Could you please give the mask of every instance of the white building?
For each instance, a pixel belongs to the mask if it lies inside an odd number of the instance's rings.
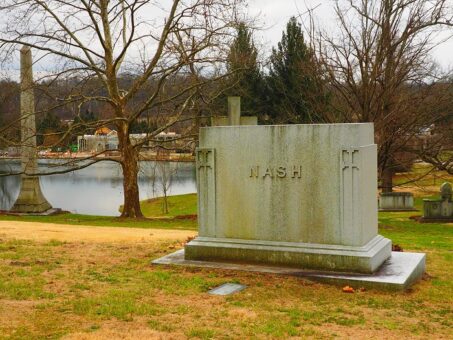
[[[117,150],[119,143],[117,132],[104,127],[97,130],[94,135],[85,135],[77,137],[78,145],[78,152],[102,152],[108,150]],[[173,132],[162,132],[155,136],[151,142],[167,142],[177,139],[181,136]],[[138,143],[150,136],[145,133],[140,134],[130,134],[130,138],[133,144]],[[150,147],[150,141],[146,141],[143,146],[146,147]]]

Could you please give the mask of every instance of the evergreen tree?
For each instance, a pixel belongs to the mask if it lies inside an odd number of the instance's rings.
[[[74,117],[74,124],[78,124],[81,126],[73,132],[76,134],[83,133],[89,134],[87,133],[94,133],[95,129],[96,128],[90,127],[90,124],[97,122],[99,118],[97,114],[92,111],[88,110],[84,110],[86,111],[82,112]]]
[[[72,129],[71,136],[71,143],[73,144],[77,143],[77,136],[85,134],[94,134],[96,130],[94,126],[99,119],[99,115],[91,110],[87,110],[80,112],[80,114],[75,116],[73,123],[76,127]]]
[[[244,23],[240,23],[237,28],[237,34],[230,48],[227,65],[228,71],[233,74],[228,78],[229,88],[225,93],[229,96],[241,96],[241,110],[243,115],[248,116],[259,116],[262,114],[263,82],[257,58],[258,53],[253,41],[252,33]]]
[[[49,110],[42,119],[38,121],[37,128],[37,141],[38,145],[42,145],[47,137],[47,144],[51,144],[55,142],[59,139],[59,135],[54,135],[57,133],[62,133],[63,129],[62,124],[60,118],[56,114]]]
[[[324,122],[325,118],[324,111],[327,105],[328,99],[320,70],[317,66],[314,54],[310,48],[305,42],[300,23],[293,16],[287,24],[286,31],[282,33],[282,38],[278,45],[277,49],[273,48],[270,60],[270,71],[267,80],[267,90],[268,112],[269,118],[272,123],[309,123]]]

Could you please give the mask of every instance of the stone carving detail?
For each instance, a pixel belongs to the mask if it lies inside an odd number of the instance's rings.
[[[356,226],[358,214],[357,204],[356,203],[358,198],[359,188],[359,174],[360,168],[359,163],[359,149],[354,147],[348,147],[341,150],[341,167],[342,199],[342,221],[343,229],[346,228],[356,230],[360,226]]]
[[[213,156],[209,156],[214,154],[214,150],[212,149],[198,149],[197,152],[197,167],[198,169],[203,168],[213,168]]]
[[[216,202],[215,177],[215,149],[205,148],[198,148],[196,151],[196,165],[197,179],[198,205],[199,227],[199,234],[202,235],[206,233],[215,231]]]

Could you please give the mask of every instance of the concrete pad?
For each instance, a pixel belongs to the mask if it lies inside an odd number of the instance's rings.
[[[356,288],[363,287],[384,290],[405,290],[421,278],[425,270],[426,255],[422,253],[392,252],[391,256],[374,274],[362,274],[342,273],[306,270],[297,268],[252,264],[187,260],[184,258],[184,249],[182,249],[153,261],[152,264],[159,265],[177,265],[243,271],[267,273],[296,276],[303,277],[311,280],[325,282],[338,285],[349,285]]]

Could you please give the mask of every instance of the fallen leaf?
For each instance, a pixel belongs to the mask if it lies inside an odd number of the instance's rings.
[[[342,291],[346,293],[354,293],[354,289],[353,288],[349,286],[344,286],[346,287],[343,287]]]
[[[397,244],[393,244],[392,247],[392,251],[399,252],[403,252],[403,248],[401,246]]]

